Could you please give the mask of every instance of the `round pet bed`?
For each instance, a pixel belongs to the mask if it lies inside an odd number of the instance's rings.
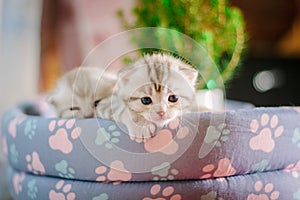
[[[86,119],[63,119],[46,117],[48,109],[42,101],[21,104],[7,111],[2,117],[2,134],[4,150],[9,162],[7,177],[12,195],[14,199],[90,199],[94,200],[111,199],[209,199],[257,199],[261,198],[280,199],[300,199],[300,109],[296,107],[253,108],[249,107],[241,109],[239,104],[229,104],[235,109],[220,113],[191,113],[175,120],[163,129],[158,131],[157,135],[146,143],[138,143],[130,139],[124,126],[113,121],[96,118]]]

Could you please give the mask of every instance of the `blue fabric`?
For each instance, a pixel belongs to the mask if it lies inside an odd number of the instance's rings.
[[[145,143],[140,143],[130,140],[126,127],[113,121],[95,118],[87,119],[69,119],[47,118],[39,106],[32,103],[28,103],[9,110],[4,114],[2,123],[4,147],[4,151],[9,161],[10,169],[8,176],[11,191],[15,199],[147,199],[153,199],[157,198],[168,199],[254,199],[267,197],[274,199],[296,199],[300,197],[300,109],[296,107],[256,108],[249,107],[242,109],[230,110],[223,113],[190,113],[176,119],[162,129],[157,131],[157,135]],[[243,108],[242,104],[235,106]]]

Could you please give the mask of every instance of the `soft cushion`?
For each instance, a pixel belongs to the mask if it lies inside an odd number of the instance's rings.
[[[15,199],[135,199],[213,199],[252,199],[265,196],[275,199],[296,199],[300,197],[300,108],[294,107],[253,108],[231,110],[221,113],[191,113],[178,118],[162,129],[157,132],[156,136],[145,143],[140,143],[130,140],[125,126],[112,121],[98,118],[84,119],[65,119],[44,117],[48,110],[40,103],[30,102],[9,110],[4,114],[2,122],[4,149],[10,164],[8,176],[11,186],[11,191]]]

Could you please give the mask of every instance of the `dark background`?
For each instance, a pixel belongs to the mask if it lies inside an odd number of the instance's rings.
[[[300,0],[250,0],[231,0],[232,4],[240,8],[243,12],[246,22],[247,32],[248,36],[247,47],[241,63],[239,71],[227,86],[226,93],[227,98],[236,100],[247,101],[252,103],[257,106],[267,106],[300,105],[300,11]],[[260,72],[267,70],[276,70],[280,72],[281,78],[280,80],[275,79],[275,82],[282,81],[281,85],[264,92],[258,91],[254,88],[253,81],[254,77]]]
[[[240,70],[234,79],[228,84],[226,91],[226,98],[233,99],[243,101],[247,101],[252,103],[257,106],[293,106],[297,105],[300,106],[300,59],[294,58],[282,58],[278,57],[274,58],[258,58],[248,57],[241,65]],[[282,84],[280,87],[271,89],[271,90],[264,92],[260,92],[256,90],[253,84],[253,80],[256,74],[262,71],[267,70],[273,70],[275,69],[280,71],[283,77]]]

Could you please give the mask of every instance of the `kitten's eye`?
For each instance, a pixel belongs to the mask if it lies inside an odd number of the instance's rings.
[[[174,103],[178,101],[178,96],[176,95],[171,95],[168,97],[168,101]]]
[[[141,101],[144,105],[148,105],[152,103],[152,99],[149,97],[143,97],[142,96]]]
[[[94,102],[94,107],[97,107],[99,103],[101,100],[98,100]]]
[[[70,109],[70,111],[77,111],[81,109],[78,107],[72,107],[68,109]]]

